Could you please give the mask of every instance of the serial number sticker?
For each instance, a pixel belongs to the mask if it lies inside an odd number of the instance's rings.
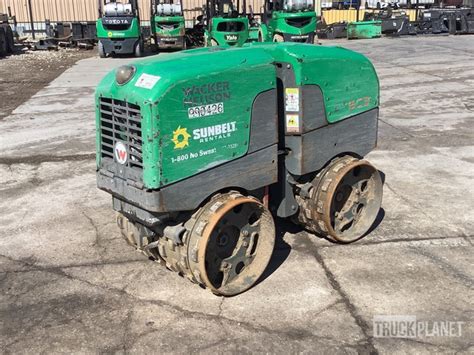
[[[286,117],[286,128],[287,132],[299,132],[299,115],[289,114],[287,114]]]
[[[286,88],[285,91],[285,110],[289,112],[299,112],[299,89],[297,88]]]
[[[224,113],[224,102],[219,102],[221,103],[217,103],[204,105],[188,108],[188,116],[190,119],[203,117],[215,115]]]
[[[161,78],[162,77],[158,76],[147,74],[142,74],[138,79],[136,83],[135,84],[136,87],[139,87],[148,89],[152,89],[155,85]]]

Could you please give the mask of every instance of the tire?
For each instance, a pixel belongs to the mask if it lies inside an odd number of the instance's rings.
[[[2,57],[6,55],[7,53],[7,41],[4,28],[2,27],[0,27],[0,57]]]
[[[15,47],[14,42],[14,37],[13,32],[10,26],[7,26],[6,29],[6,39],[7,49],[7,53],[13,53]]]
[[[142,57],[143,55],[143,43],[141,39],[140,39],[135,46],[135,48],[134,53],[135,57]]]
[[[98,53],[100,58],[104,58],[106,57],[106,53],[105,52],[104,47],[101,41],[99,41],[98,44]]]
[[[318,39],[317,35],[315,33],[313,40],[313,44],[316,45],[321,45],[321,44]]]
[[[284,42],[284,39],[283,35],[279,34],[275,34],[273,37],[273,42],[279,42],[277,43]]]

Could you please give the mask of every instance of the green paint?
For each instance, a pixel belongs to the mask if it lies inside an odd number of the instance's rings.
[[[279,11],[273,11],[272,16],[267,25],[262,24],[263,41],[272,41],[275,34],[285,35],[286,34],[296,36],[304,36],[315,32],[317,22],[316,13],[313,11],[287,12]],[[308,23],[301,27],[297,27],[290,24],[292,20],[304,20],[307,19]]]
[[[181,38],[185,36],[185,21],[184,16],[153,16],[151,19],[151,28],[152,36],[156,37],[167,38]],[[174,24],[174,28],[170,28],[170,24]]]
[[[366,57],[359,53],[351,51],[341,47],[328,47],[290,43],[276,45],[267,45],[268,50],[273,52],[276,61],[289,62],[293,66],[297,85],[303,85],[312,84],[320,86],[325,100],[327,118],[330,124],[379,106],[379,82],[374,67]]]
[[[250,27],[249,30],[249,35],[248,42],[257,42],[259,39],[259,27]]]
[[[347,29],[347,39],[366,39],[377,38],[381,37],[381,21],[365,21],[361,22],[352,22],[348,24]]]
[[[205,31],[205,40],[207,45],[210,46],[211,44],[211,39],[217,42],[218,45],[223,46],[235,46],[240,47],[249,40],[249,23],[248,18],[244,17],[229,18],[219,17],[212,17],[210,29]],[[226,31],[222,29],[226,27],[226,23],[236,23],[240,27],[240,31]]]
[[[143,180],[146,188],[155,189],[186,178],[231,160],[239,158],[247,153],[250,135],[251,108],[255,97],[260,93],[276,87],[276,73],[275,62],[290,63],[294,69],[297,87],[308,84],[319,85],[323,92],[329,122],[333,123],[378,106],[378,81],[373,65],[362,55],[339,47],[326,47],[288,43],[275,44],[269,43],[252,43],[240,48],[228,48],[216,51],[212,48],[203,48],[152,57],[136,62],[136,74],[130,82],[122,86],[115,84],[115,70],[108,74],[99,85],[96,92],[97,103],[100,96],[123,100],[139,105],[142,113],[143,165]],[[135,86],[143,73],[161,77],[151,89]],[[100,133],[97,137],[97,148],[100,153]],[[101,160],[97,157],[98,167]],[[97,114],[98,128],[100,122]]]
[[[140,24],[138,18],[133,18],[132,22],[128,28],[123,30],[114,30],[108,29],[103,26],[102,20],[100,17],[96,22],[97,35],[98,39],[110,39],[115,40],[113,39],[134,38],[139,38],[141,33],[140,30]]]

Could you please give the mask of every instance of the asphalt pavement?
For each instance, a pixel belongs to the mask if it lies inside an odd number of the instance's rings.
[[[96,189],[95,166],[94,88],[105,72],[131,60],[89,58],[78,62],[0,122],[0,353],[89,352],[176,352],[367,353],[472,353],[474,349],[473,255],[474,205],[474,36],[435,36],[352,41],[324,42],[324,46],[336,44],[365,53],[375,64],[381,83],[381,99],[378,146],[367,158],[383,173],[385,179],[383,205],[374,229],[367,237],[352,245],[337,245],[312,235],[285,221],[278,221],[278,243],[270,266],[261,282],[244,294],[229,298],[218,297],[151,261],[125,244],[115,224],[110,195]],[[383,336],[378,327],[388,316],[399,316],[397,325],[415,319],[419,332],[400,338]],[[451,328],[451,333],[434,331],[442,326]]]

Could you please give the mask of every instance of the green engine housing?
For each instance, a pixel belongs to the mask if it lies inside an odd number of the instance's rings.
[[[144,59],[133,64],[134,73],[127,83],[119,85],[116,80],[116,70],[109,73],[99,85],[96,92],[97,160],[98,187],[114,195],[114,209],[138,215],[145,213],[145,217],[138,217],[147,225],[157,213],[193,210],[215,192],[230,188],[253,191],[282,181],[281,168],[296,178],[315,173],[334,157],[344,153],[363,156],[376,146],[379,97],[378,78],[370,61],[361,54],[338,47],[325,47],[291,43],[252,43],[240,48],[204,48]]]

